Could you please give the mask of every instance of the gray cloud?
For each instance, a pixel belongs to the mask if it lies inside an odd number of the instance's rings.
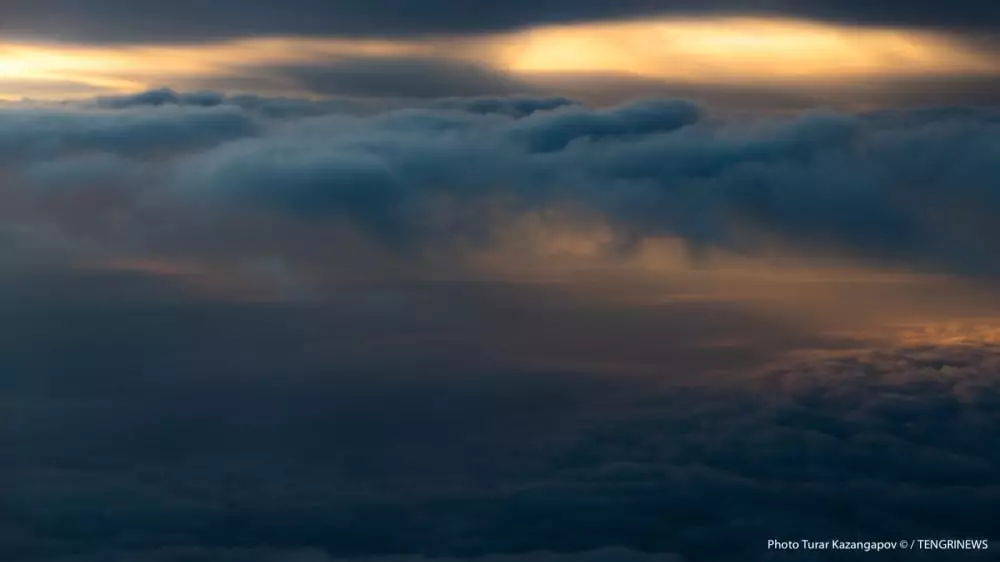
[[[213,107],[221,105],[235,106],[266,118],[279,119],[310,117],[333,114],[370,115],[396,109],[454,110],[476,114],[500,114],[515,118],[524,117],[538,111],[549,110],[576,104],[573,100],[556,96],[547,97],[520,95],[488,96],[434,96],[430,99],[416,99],[412,96],[405,96],[397,100],[385,100],[346,96],[318,100],[284,97],[269,97],[253,94],[225,95],[214,91],[178,92],[169,88],[160,88],[139,93],[100,97],[70,104],[79,105],[86,109],[119,109],[143,107],[177,106],[184,107]]]
[[[623,0],[619,2],[554,0],[507,2],[490,7],[448,0],[415,3],[399,0],[377,0],[333,4],[311,0],[272,1],[258,0],[243,2],[237,10],[226,0],[175,0],[168,4],[148,1],[90,0],[84,3],[67,0],[17,0],[5,3],[0,16],[0,33],[92,42],[173,42],[259,35],[304,35],[387,36],[485,32],[521,28],[529,25],[668,14],[686,16],[717,15],[750,15],[807,17],[855,24],[906,25],[947,28],[994,30],[1000,20],[1000,11],[992,0],[959,0],[954,2],[886,0],[825,0],[758,2],[747,0],[714,0],[708,3],[691,0]]]
[[[486,206],[501,205],[514,215],[568,205],[609,220],[624,239],[657,235],[681,236],[695,246],[720,247],[752,254],[766,251],[777,241],[788,250],[973,275],[993,275],[998,269],[991,216],[998,202],[992,183],[998,172],[995,141],[998,118],[990,109],[887,111],[861,114],[811,113],[755,119],[713,118],[691,103],[653,100],[594,110],[561,99],[495,98],[428,100],[408,109],[245,97],[227,98],[208,93],[189,95],[160,91],[129,98],[101,98],[96,109],[7,108],[0,117],[0,143],[13,184],[6,195],[10,202],[32,202],[44,222],[47,206],[74,192],[85,199],[92,184],[142,183],[143,190],[119,190],[113,206],[120,242],[144,241],[199,256],[201,247],[176,248],[179,220],[197,238],[223,240],[247,212],[276,221],[301,221],[321,230],[338,225],[355,226],[383,246],[418,254],[476,240],[488,242],[494,225],[478,216]],[[74,216],[106,231],[112,216],[95,203]],[[59,190],[36,189],[46,183],[64,186]],[[127,182],[114,181],[116,165]]]
[[[346,217],[381,237],[419,239],[437,197],[467,201],[506,196],[536,209],[559,203],[577,204],[613,219],[627,232],[680,235],[695,244],[719,245],[753,253],[774,236],[790,247],[970,273],[994,272],[995,249],[984,242],[991,227],[982,210],[993,207],[995,116],[987,110],[865,114],[856,116],[816,113],[749,124],[696,121],[700,112],[690,104],[649,102],[596,111],[570,107],[518,119],[421,110],[390,112],[367,118],[334,116],[287,129],[276,135],[235,143],[197,154],[183,163],[178,182],[198,197],[217,197],[243,203],[259,200],[260,204],[293,212]],[[952,219],[965,226],[954,229]]]
[[[161,88],[138,93],[139,94],[100,97],[95,100],[98,107],[113,109],[123,109],[138,106],[154,106],[174,105],[212,107],[221,105],[226,101],[225,96],[217,92],[207,91],[184,93],[180,93],[168,88]]]
[[[290,90],[329,96],[333,95],[367,97],[413,98],[501,96],[530,92],[531,86],[520,83],[513,77],[485,66],[462,62],[436,59],[371,57],[342,59],[329,63],[254,69],[253,73],[283,84]]]
[[[0,159],[7,162],[77,155],[90,152],[103,152],[127,156],[144,157],[162,153],[173,153],[203,149],[218,143],[255,134],[258,128],[250,116],[232,107],[222,107],[181,111],[166,110],[150,112],[91,113],[91,112],[45,108],[5,111],[1,117],[3,124],[0,128]]]

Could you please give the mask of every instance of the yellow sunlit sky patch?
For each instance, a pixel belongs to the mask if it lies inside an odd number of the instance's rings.
[[[199,79],[252,76],[254,67],[285,64],[328,63],[340,57],[417,57],[457,59],[494,68],[527,80],[536,75],[611,73],[682,82],[717,84],[796,83],[892,76],[930,76],[1000,74],[995,58],[936,33],[889,29],[862,29],[793,20],[736,19],[664,20],[582,24],[542,27],[492,36],[411,40],[379,40],[260,38],[203,45],[102,47],[0,42],[0,98],[18,98],[18,80],[53,84],[70,82],[115,92],[134,91],[156,86],[197,84]]]
[[[276,38],[247,40],[196,46],[137,46],[111,49],[94,47],[27,44],[23,43],[0,45],[0,79],[11,84],[17,80],[76,82],[120,92],[126,92],[200,78],[216,78],[239,74],[242,69],[253,66],[328,60],[340,56],[416,56],[433,46],[427,45],[380,41],[313,40]],[[0,98],[9,96],[0,90]]]
[[[746,19],[637,22],[538,28],[515,36],[501,49],[510,68],[520,72],[626,72],[648,77],[714,82],[784,79],[860,77],[885,74],[908,75],[997,72],[997,63],[989,57],[935,34],[900,30],[862,29],[797,21]]]

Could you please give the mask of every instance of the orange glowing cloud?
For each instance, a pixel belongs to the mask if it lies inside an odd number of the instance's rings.
[[[247,40],[196,46],[150,46],[117,48],[79,47],[27,44],[0,44],[0,78],[9,83],[21,80],[62,82],[69,81],[119,92],[135,91],[161,85],[187,81],[200,77],[224,77],[238,74],[246,68],[258,65],[274,65],[300,63],[346,56],[423,56],[434,47],[415,43],[376,41],[280,39]],[[11,97],[0,90],[0,98]]]
[[[540,74],[611,73],[674,81],[710,84],[788,82],[801,83],[889,76],[1000,75],[996,59],[943,35],[921,31],[886,29],[861,29],[803,21],[726,18],[693,20],[669,19],[541,27],[490,36],[389,40],[264,38],[197,45],[110,48],[16,43],[0,45],[0,98],[17,97],[17,82],[45,83],[70,82],[116,92],[134,91],[164,85],[184,87],[206,77],[219,78],[246,76],[255,67],[289,64],[327,63],[345,57],[425,57],[473,62],[527,80]]]
[[[996,61],[939,35],[925,32],[885,29],[856,29],[842,26],[798,21],[747,19],[721,19],[717,20],[664,20],[539,28],[520,33],[500,46],[501,57],[512,70],[522,73],[553,72],[623,72],[647,77],[695,81],[704,83],[773,80],[807,80],[892,75],[995,73],[999,70]]]

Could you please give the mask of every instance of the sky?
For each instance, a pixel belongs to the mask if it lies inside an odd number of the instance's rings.
[[[825,104],[858,108],[992,103],[999,89],[996,32],[1000,14],[989,0],[961,0],[942,6],[937,2],[804,0],[622,1],[517,1],[490,8],[446,0],[419,3],[400,0],[331,3],[312,0],[231,2],[227,0],[121,1],[6,1],[0,23],[0,98],[77,98],[126,93],[161,87],[298,97],[427,98],[450,96],[564,95],[605,106],[638,97],[694,97],[726,108],[779,110]]]
[[[617,0],[514,0],[493,5],[458,1],[6,0],[0,10],[0,560],[19,562],[704,562],[845,560],[844,553],[769,550],[768,541],[982,539],[963,553],[907,548],[907,560],[989,560],[1000,539],[992,511],[1000,500],[1000,226],[1000,4],[985,0]]]

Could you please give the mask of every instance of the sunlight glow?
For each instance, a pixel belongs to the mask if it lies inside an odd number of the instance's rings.
[[[502,59],[511,70],[527,73],[574,72],[578,73],[617,72],[650,77],[708,82],[787,80],[859,77],[875,75],[922,75],[997,72],[997,64],[987,56],[965,49],[941,36],[925,33],[895,30],[857,29],[809,22],[747,19],[724,19],[708,21],[649,21],[540,28],[524,32],[504,46]]]
[[[612,73],[683,82],[736,84],[778,82],[807,83],[855,80],[878,77],[1000,74],[998,60],[945,36],[928,32],[886,29],[861,29],[802,21],[722,18],[706,20],[651,20],[542,27],[490,36],[388,40],[261,38],[202,45],[102,47],[12,43],[0,43],[0,98],[16,97],[17,81],[73,83],[115,92],[133,91],[166,85],[181,88],[223,83],[228,78],[254,78],[261,67],[288,64],[326,63],[345,57],[419,57],[462,60],[509,72],[526,80],[538,75]]]

